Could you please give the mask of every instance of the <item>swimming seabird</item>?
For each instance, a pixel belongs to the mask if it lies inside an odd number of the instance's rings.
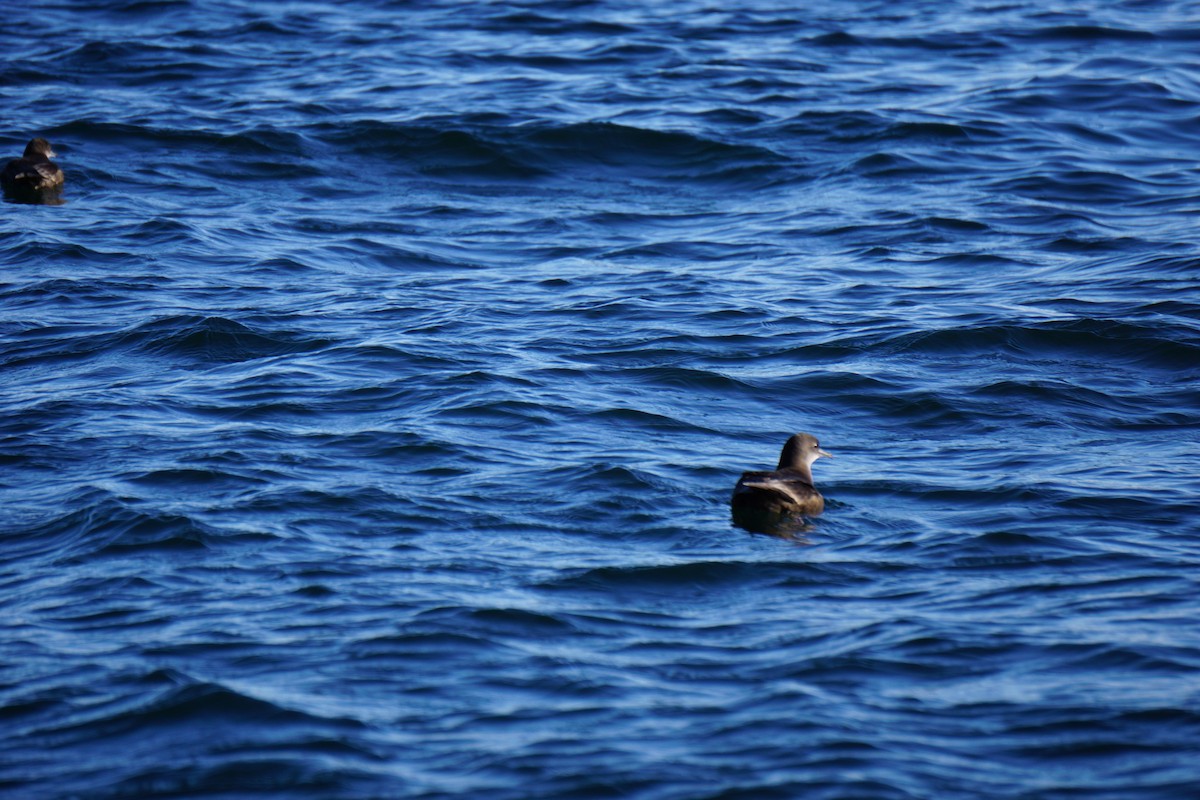
[[[807,433],[798,433],[791,436],[783,447],[777,469],[770,471],[751,471],[743,473],[733,491],[731,503],[735,516],[740,513],[815,516],[824,510],[824,500],[813,484],[811,465],[820,457],[833,458],[832,454],[822,449],[815,437]]]
[[[0,183],[5,191],[14,195],[30,195],[62,187],[64,180],[64,174],[58,166],[49,160],[56,155],[46,139],[38,137],[31,140],[25,149],[23,156],[9,161],[0,176]]]

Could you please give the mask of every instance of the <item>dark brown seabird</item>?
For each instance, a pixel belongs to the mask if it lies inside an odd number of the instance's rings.
[[[55,155],[48,140],[39,137],[31,140],[25,149],[23,156],[9,161],[0,176],[0,183],[9,195],[30,197],[44,191],[60,189],[64,181],[64,174],[58,166],[49,160]]]
[[[832,454],[821,449],[818,440],[809,433],[797,433],[789,438],[783,448],[777,469],[772,471],[751,471],[743,473],[732,493],[731,504],[735,515],[749,513],[761,515],[788,515],[815,516],[824,510],[824,500],[813,484],[811,465],[820,457],[833,458]]]

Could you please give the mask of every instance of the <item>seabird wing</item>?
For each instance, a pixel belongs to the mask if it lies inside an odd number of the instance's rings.
[[[56,165],[47,161],[31,161],[24,159],[17,159],[9,162],[2,177],[5,187],[14,191],[23,189],[36,190],[55,187],[63,183],[63,175],[61,169]]]
[[[792,502],[801,503],[805,495],[813,491],[808,485],[792,480],[772,478],[758,478],[742,481],[739,485],[745,489],[754,489],[771,492],[779,495]]]
[[[52,182],[55,181],[60,173],[60,169],[54,164],[47,162],[38,162],[31,165],[33,171],[44,180]]]
[[[10,182],[23,181],[39,182],[44,179],[44,173],[37,168],[43,165],[34,163],[24,159],[13,159],[7,165],[3,176]]]

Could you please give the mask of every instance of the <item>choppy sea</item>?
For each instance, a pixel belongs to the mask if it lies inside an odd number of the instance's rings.
[[[61,205],[0,204],[0,796],[15,798],[833,799],[1148,800],[1200,797],[1200,7],[1190,2],[738,2],[698,0],[375,1],[55,0],[5,5],[0,156],[14,158],[36,134],[51,139],[68,180]],[[788,536],[753,533],[731,524],[728,495],[741,470],[773,468],[785,438],[810,431],[837,457],[815,465],[827,512]]]

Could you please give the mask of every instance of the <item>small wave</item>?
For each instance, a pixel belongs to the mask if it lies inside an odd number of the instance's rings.
[[[724,586],[745,588],[759,584],[803,585],[811,583],[823,584],[829,581],[848,578],[850,573],[836,565],[792,563],[768,564],[733,561],[695,561],[675,564],[601,567],[566,573],[559,577],[541,584],[539,588],[557,590],[640,591],[652,596],[666,594],[679,597],[681,602],[687,602],[687,591],[714,591]],[[853,581],[862,582],[866,577],[857,577]]]
[[[854,47],[862,44],[862,40],[846,31],[842,30],[837,30],[814,36],[810,40],[814,45],[829,47],[844,47],[842,48]]]
[[[868,133],[834,138],[842,141],[855,143],[871,141],[904,142],[953,141],[972,142],[997,141],[1005,139],[1004,134],[991,123],[980,121],[970,124],[938,120],[912,120],[890,123],[882,129]]]
[[[8,254],[18,260],[41,261],[52,263],[87,265],[91,267],[106,266],[114,269],[135,270],[145,266],[141,258],[132,253],[110,250],[96,250],[72,241],[55,241],[48,239],[24,239],[10,247]]]
[[[1096,170],[1062,170],[1044,174],[1003,178],[992,183],[992,188],[999,191],[1028,196],[1043,201],[1052,202],[1073,203],[1083,207],[1125,204],[1157,197],[1160,188],[1147,181],[1120,173]]]
[[[544,174],[543,170],[532,163],[522,160],[520,152],[469,119],[424,119],[418,122],[400,124],[368,120],[342,124],[320,123],[314,127],[314,134],[327,145],[341,152],[370,153],[377,159],[384,157],[391,162],[401,160],[416,173],[445,177],[476,175],[482,177],[532,179]]]
[[[262,333],[240,323],[220,317],[172,316],[157,319],[121,334],[115,343],[127,347],[132,347],[153,355],[179,357],[201,364],[241,362],[259,358],[318,350],[329,345],[330,340],[287,332]]]
[[[549,407],[543,402],[492,399],[475,401],[443,408],[435,414],[441,419],[469,421],[497,430],[521,430],[530,425],[547,426],[554,425],[556,418],[553,408]]]
[[[1069,321],[1027,325],[991,325],[910,332],[878,340],[842,340],[838,345],[860,348],[867,352],[906,353],[925,355],[1005,352],[1037,359],[1087,359],[1097,363],[1129,363],[1169,370],[1189,369],[1200,361],[1200,343],[1192,329],[1181,326],[1143,325],[1122,321],[1098,319],[1079,319]]]
[[[1058,42],[1130,41],[1145,42],[1153,41],[1157,38],[1155,34],[1147,31],[1124,28],[1119,28],[1096,25],[1060,25],[1033,29],[1027,31],[1013,32],[1008,35],[1020,40]]]
[[[1058,122],[1047,125],[1048,129],[1056,131],[1081,141],[1113,147],[1123,147],[1131,143],[1127,137],[1111,131],[1105,131],[1091,126],[1076,122]]]
[[[1111,412],[1122,406],[1124,411],[1134,411],[1139,403],[1127,403],[1109,393],[1067,382],[1043,379],[1039,380],[1004,380],[973,388],[968,393],[973,396],[997,400],[1007,405],[1018,404],[1028,407],[1042,406],[1069,409],[1081,407],[1106,409]]]
[[[149,126],[87,117],[68,122],[51,129],[50,133],[56,139],[70,139],[92,142],[117,142],[141,149],[177,148],[209,155],[216,149],[227,156],[239,158],[252,155],[285,157],[297,159],[306,157],[308,144],[301,134],[270,126],[254,127],[232,132],[223,132],[199,128]]]
[[[277,481],[278,488],[261,490],[239,501],[237,505],[238,513],[252,519],[264,519],[264,525],[274,527],[280,524],[281,515],[287,519],[287,532],[320,539],[330,535],[344,537],[348,523],[357,526],[360,537],[374,530],[387,537],[394,537],[405,532],[415,532],[446,527],[445,507],[440,498],[411,498],[413,478],[409,478],[401,485],[389,485],[385,488],[372,485],[339,485],[333,482],[318,489],[296,487],[293,483],[297,476],[284,472]],[[448,458],[446,449],[440,458],[429,460],[442,467]],[[395,540],[394,546],[399,549],[404,543]],[[422,471],[418,468],[412,471],[419,476]],[[429,475],[422,475],[420,480],[427,481]],[[333,463],[322,460],[322,464]]]
[[[1081,66],[1077,72],[1036,77],[1020,87],[995,89],[988,95],[985,104],[989,111],[1010,117],[1017,115],[1039,119],[1051,119],[1068,128],[1058,128],[1088,141],[1109,144],[1113,138],[1130,139],[1131,126],[1113,131],[1111,123],[1112,115],[1132,114],[1137,118],[1169,117],[1194,110],[1194,103],[1179,96],[1162,84],[1145,78],[1097,77]],[[1070,115],[1061,113],[1064,107],[1073,109]],[[1104,114],[1109,116],[1095,118],[1089,114]],[[1145,64],[1144,70],[1152,69],[1152,64]]]
[[[577,629],[571,621],[571,616],[506,606],[484,606],[480,607],[444,606],[425,611],[415,617],[406,627],[410,634],[418,634],[419,629],[440,630],[450,630],[477,636],[479,641],[500,637],[514,637],[518,642],[532,636],[552,636],[566,634]],[[409,641],[410,636],[403,637],[385,637],[382,641],[391,641],[398,644]],[[380,644],[380,639],[374,639],[371,643]]]
[[[175,726],[185,719],[197,720],[203,718],[208,725],[217,718],[229,722],[270,719],[279,724],[314,721],[326,721],[305,713],[291,711],[271,702],[251,697],[219,684],[198,681],[173,670],[161,670],[144,676],[139,682],[144,689],[153,692],[157,696],[119,716],[105,721],[105,727],[116,725],[130,731],[138,730],[144,725],[154,726],[160,724]],[[342,721],[348,728],[361,727],[349,721]]]
[[[178,467],[152,470],[127,476],[125,480],[133,484],[158,489],[181,490],[205,488],[206,490],[235,489],[241,490],[252,484],[269,484],[264,478],[235,475],[221,470],[190,467]]]
[[[875,36],[850,33],[844,30],[837,30],[811,37],[808,41],[819,47],[838,48],[868,47],[873,49],[890,48],[905,50],[925,50],[936,56],[947,51],[986,54],[996,57],[1009,46],[999,37],[990,33],[969,31],[933,32],[920,36]]]
[[[811,110],[802,112],[771,127],[773,133],[843,144],[859,145],[872,142],[886,142],[889,150],[900,149],[907,145],[940,142],[967,144],[999,141],[1005,137],[1004,131],[996,123],[982,119],[966,122],[949,117],[931,115],[924,119],[897,119],[881,111],[835,111]],[[874,156],[859,156],[861,168],[868,170],[879,167],[896,168],[918,164],[922,170],[929,172],[942,171],[932,165],[916,162],[911,154],[884,153]]]
[[[522,142],[554,158],[591,161],[635,171],[648,171],[657,174],[667,171],[695,171],[699,174],[710,173],[717,164],[726,169],[729,165],[768,167],[778,166],[785,162],[781,156],[761,146],[725,143],[686,132],[650,130],[612,123],[580,123],[574,125],[536,130],[522,135]]]
[[[566,172],[572,174],[582,168],[598,171],[619,170],[621,174],[655,178],[710,179],[719,180],[768,177],[787,161],[761,146],[725,143],[684,132],[649,130],[611,123],[580,123],[562,126],[509,127],[467,118],[424,118],[416,123],[396,124],[367,121],[338,126],[318,125],[317,134],[331,146],[362,152],[382,153],[408,162],[419,173],[436,176],[474,175],[481,177],[529,179]]]
[[[853,172],[869,177],[880,178],[913,178],[923,175],[932,175],[942,170],[937,167],[932,167],[914,158],[898,154],[883,152],[879,152],[857,159],[850,168]]]
[[[677,434],[687,432],[712,432],[712,430],[690,421],[646,410],[624,407],[614,407],[588,412],[580,412],[580,416],[584,416],[606,426],[619,426],[623,428],[634,428],[652,432]]]
[[[12,308],[18,308],[26,305],[46,307],[86,307],[110,309],[136,304],[135,296],[141,292],[154,290],[154,283],[123,279],[53,278],[22,284],[0,285],[0,297]],[[38,328],[34,327],[12,333],[22,333],[31,340],[45,339],[44,333],[53,335],[55,329]],[[10,352],[19,352],[23,349],[19,346],[10,348]]]
[[[509,11],[499,6],[505,12],[494,15],[486,15],[475,24],[481,29],[502,32],[514,32],[524,37],[534,34],[546,36],[561,34],[574,35],[588,35],[617,38],[634,32],[636,28],[622,23],[606,20],[579,18],[573,15],[550,16],[551,7],[536,12],[531,10]]]
[[[618,361],[633,358],[633,363],[623,367],[619,367],[623,378],[633,383],[692,390],[705,390],[723,394],[736,394],[746,392],[747,385],[741,380],[715,371],[677,366],[642,366],[637,363],[638,356],[644,357],[644,353],[620,353],[611,355]]]
[[[403,665],[429,661],[440,662],[450,659],[468,658],[479,651],[499,646],[485,630],[476,635],[460,632],[411,630],[402,633],[379,635],[356,639],[346,646],[347,656],[364,663]]]
[[[861,414],[875,418],[901,419],[924,425],[971,425],[972,418],[953,395],[937,388],[912,388],[904,384],[843,372],[807,371],[801,374],[769,379],[755,379],[750,382],[773,397],[818,398],[847,414]]]
[[[102,490],[86,490],[71,502],[73,510],[51,519],[22,526],[22,545],[15,550],[27,557],[49,557],[56,561],[76,561],[112,555],[197,550],[207,549],[225,535],[182,514],[139,509],[132,498],[120,498]]]
[[[219,61],[221,52],[213,46],[199,43],[176,47],[139,40],[118,41],[98,40],[79,45],[59,55],[56,63],[59,68],[93,69],[97,64],[103,64],[107,75],[124,72],[133,73],[150,70],[160,71],[165,69],[192,70],[201,73],[219,68],[214,62]]]
[[[353,719],[313,714],[250,695],[222,684],[195,680],[176,670],[161,670],[124,683],[124,695],[104,702],[73,705],[28,733],[28,742],[45,742],[59,748],[69,743],[81,754],[95,748],[106,754],[118,746],[128,759],[122,764],[109,764],[103,773],[76,770],[65,783],[81,787],[80,795],[96,793],[98,781],[120,796],[160,796],[164,794],[225,793],[229,786],[283,787],[328,785],[332,775],[347,777],[351,764],[367,765],[376,758],[373,751],[359,744],[366,726]],[[332,759],[344,765],[333,771],[311,766],[312,761]],[[51,781],[50,773],[39,777],[40,769],[27,769],[28,777]],[[83,781],[91,779],[87,791],[82,789]],[[61,775],[54,788],[62,789]]]

